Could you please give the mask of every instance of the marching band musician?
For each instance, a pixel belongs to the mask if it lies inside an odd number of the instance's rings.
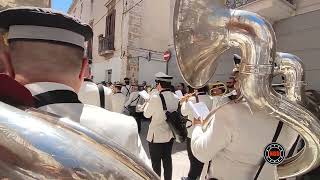
[[[190,101],[195,104],[195,103],[204,102],[209,109],[212,109],[213,102],[211,97],[208,94],[208,86],[204,87],[196,90],[197,92],[192,94],[191,96],[186,96],[181,99],[181,113],[183,116],[187,116],[190,121],[191,121],[195,118],[193,116],[193,112],[186,102]],[[187,141],[187,149],[190,165],[188,176],[189,177],[183,177],[182,180],[194,180],[198,179],[201,175],[201,174],[204,164],[196,158],[193,154],[191,150],[191,140],[193,129],[194,128],[191,123],[188,122],[187,125],[188,136]]]
[[[122,84],[120,83],[116,83],[114,86],[114,91],[112,96],[111,94],[111,105],[110,105],[112,113],[113,112],[122,113],[124,112],[124,108],[126,107],[124,107],[126,100],[126,96],[121,92]]]
[[[234,69],[232,71],[231,77],[229,77],[229,81],[227,81],[227,85],[229,92],[230,92],[236,89],[234,87],[235,85],[237,77],[238,79],[239,74],[239,70],[241,61],[241,57],[239,55],[235,54],[234,54],[234,59],[233,57],[234,63]],[[236,99],[236,95],[231,95],[229,98],[232,100],[235,100]]]
[[[160,93],[159,92],[156,87],[155,87],[151,88],[151,89],[149,93],[151,95],[156,94]]]
[[[131,91],[132,91],[130,95],[128,100],[125,103],[125,107],[127,107],[127,108],[131,106],[134,107],[136,107],[137,103],[138,102],[140,98],[138,90],[138,86],[136,84],[132,84],[131,87]],[[134,114],[129,114],[132,115]]]
[[[164,174],[164,180],[172,180],[172,160],[171,155],[173,143],[173,134],[169,126],[166,121],[166,116],[162,102],[161,98],[161,94],[163,95],[166,106],[169,112],[176,111],[178,108],[179,99],[175,94],[170,91],[171,83],[173,77],[165,74],[161,72],[155,74],[156,78],[157,86],[156,86],[159,93],[152,94],[144,109],[144,116],[147,118],[151,118],[151,122],[149,128],[147,136],[147,140],[149,143],[149,149],[153,170],[161,177],[161,160],[163,164]]]
[[[173,89],[180,90],[184,96],[186,93],[187,93],[185,88],[185,84],[184,83],[180,83],[176,86],[177,87]]]
[[[131,89],[132,91],[130,95],[128,100],[125,103],[125,108],[129,111],[129,115],[135,118],[137,122],[138,128],[138,132],[142,131],[141,130],[141,123],[140,119],[138,119],[136,110],[137,108],[137,104],[139,103],[140,99],[144,99],[139,96],[138,86],[136,84],[132,84]]]
[[[131,91],[130,79],[126,77],[125,79],[124,77],[124,83],[125,83],[121,88],[121,93],[126,97],[126,101],[128,100],[130,95]]]
[[[137,101],[136,110],[136,121],[137,119],[139,134],[141,131],[142,120],[144,120],[145,119],[144,114],[144,105],[146,101],[144,98],[143,99],[139,93],[139,97],[140,96],[138,103]],[[138,93],[144,91],[145,91],[145,86],[143,83],[142,85],[138,85]],[[140,129],[139,131],[139,127],[140,125]]]
[[[157,84],[155,81],[156,84],[155,85],[153,84],[152,84],[148,87],[146,91],[147,91],[149,95],[152,95],[158,93],[158,91],[156,85]]]
[[[264,148],[271,142],[276,130],[279,126],[279,121],[268,116],[263,113],[257,112],[253,113],[250,108],[248,103],[244,100],[235,100],[217,110],[214,116],[206,123],[196,119],[194,119],[193,124],[195,127],[192,134],[191,143],[191,148],[196,158],[202,162],[206,162],[210,161],[209,166],[209,178],[220,180],[243,180],[254,179],[261,164],[263,157]],[[287,152],[290,146],[292,146],[298,134],[286,125],[283,125],[279,132],[280,132],[277,142],[284,146]],[[266,163],[263,167],[258,177],[258,180],[278,180],[276,166]],[[234,86],[238,93],[237,97],[240,97],[240,91],[238,82]]]
[[[148,163],[148,159],[141,143],[137,130],[137,126],[134,119],[130,117],[116,113],[110,112],[102,108],[81,103],[77,95],[84,77],[84,72],[88,63],[86,58],[83,58],[84,54],[84,42],[92,37],[93,33],[91,27],[68,15],[45,8],[31,7],[23,7],[4,10],[0,12],[0,27],[8,30],[8,36],[10,55],[1,59],[11,65],[7,67],[17,81],[26,87],[31,93],[35,101],[35,106],[40,109],[64,117],[68,117],[100,135],[117,143],[125,149],[135,155],[143,161]]]
[[[215,83],[212,87],[211,92],[213,102],[212,107],[212,109],[216,108],[220,105],[222,105],[228,102],[230,98],[222,96],[225,95],[227,90],[225,84],[221,82],[219,82]]]
[[[88,66],[85,73],[85,78],[78,93],[79,99],[82,103],[88,104],[96,106],[110,110],[111,97],[112,93],[112,89],[108,87],[103,86],[102,84],[98,85],[97,85],[92,81],[91,77],[92,77],[90,68]],[[92,64],[92,60],[89,60],[89,65]]]
[[[137,113],[142,113],[140,114],[143,118],[143,114],[146,101],[144,98],[143,99],[139,93],[143,91],[145,91],[145,87],[142,83],[142,85],[138,85],[138,93],[140,97],[138,103],[137,101],[136,110]]]
[[[143,81],[141,85],[143,89],[143,90],[147,90],[147,82],[145,81]]]

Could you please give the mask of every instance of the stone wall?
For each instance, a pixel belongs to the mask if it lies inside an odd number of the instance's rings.
[[[218,59],[219,62],[215,72],[209,82],[209,83],[213,83],[217,81],[227,82],[229,79],[231,75],[232,71],[234,67],[233,56],[233,54],[240,54],[240,50],[233,48],[227,51],[222,55]],[[186,83],[182,77],[180,71],[179,71],[175,53],[173,47],[169,49],[172,51],[172,56],[169,62],[168,71],[169,75],[174,77],[173,82],[173,84],[177,84],[181,82],[182,82]]]
[[[144,1],[137,3],[141,0],[128,0],[127,10],[130,9],[129,16],[128,29],[128,43],[127,47],[129,56],[128,63],[128,71],[127,76],[131,77],[131,78],[140,82],[145,81],[152,82],[154,79],[154,74],[160,71],[165,72],[166,70],[165,66],[166,64],[163,60],[163,53],[169,48],[171,32],[172,26],[170,26],[169,22],[171,18],[170,13],[170,8],[171,0],[152,0]],[[150,52],[151,57],[149,60],[145,57],[149,57],[148,56]],[[129,9],[135,5],[137,4],[134,8]]]
[[[122,74],[122,80],[124,77],[128,77],[133,81],[138,81],[139,64],[139,60],[138,59],[139,53],[136,49],[140,48],[140,40],[142,37],[142,24],[143,6],[143,2],[137,3],[140,1],[136,0],[128,0],[127,6],[124,12],[125,16],[129,16],[128,29],[128,37],[127,52],[126,65],[126,69],[124,74]]]
[[[95,0],[93,6],[94,12],[93,10],[92,19],[94,19],[93,26],[94,37],[93,38],[93,69],[92,69],[94,77],[94,82],[99,82],[107,80],[105,75],[107,70],[112,70],[112,82],[121,81],[125,75],[126,69],[127,69],[126,64],[126,58],[127,57],[123,56],[123,52],[126,52],[127,30],[128,15],[123,15],[123,7],[126,0],[120,1],[115,1],[117,2],[114,7],[116,11],[115,24],[115,30],[114,51],[108,54],[103,56],[99,55],[98,49],[99,45],[99,41],[98,38],[100,34],[105,35],[106,25],[106,17],[109,9],[105,6],[112,1],[106,0]]]
[[[320,48],[319,44],[320,40],[320,22],[316,19],[320,19],[320,10],[311,12],[292,17],[278,22],[274,24],[276,34],[278,43],[278,51],[282,52],[286,52],[294,54],[301,58],[305,66],[306,80],[308,85],[307,89],[315,89],[320,90],[320,85],[318,77],[320,73],[320,63],[319,59],[320,55]]]

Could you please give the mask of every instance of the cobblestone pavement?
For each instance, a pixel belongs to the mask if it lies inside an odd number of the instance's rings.
[[[172,154],[173,168],[173,175],[172,180],[180,180],[182,176],[183,177],[187,176],[187,175],[189,168],[189,162],[186,149],[186,143],[181,143],[183,144],[178,143],[174,143]],[[142,129],[140,135],[143,146],[150,160],[149,150],[148,147],[148,143],[146,140],[147,133],[148,129],[149,123],[148,121],[143,121],[142,124]]]

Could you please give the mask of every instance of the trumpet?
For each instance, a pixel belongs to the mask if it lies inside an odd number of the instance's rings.
[[[196,93],[198,92],[192,92],[194,93],[190,93],[185,95],[181,97],[180,102],[181,103],[188,101],[188,99],[198,94]]]
[[[222,82],[217,82],[213,84],[212,83],[210,90],[209,89],[210,95],[212,95],[216,94],[215,90],[218,88],[223,88],[224,90],[222,94],[218,94],[221,96],[225,95],[226,93],[227,95],[228,89],[228,88],[226,84]]]

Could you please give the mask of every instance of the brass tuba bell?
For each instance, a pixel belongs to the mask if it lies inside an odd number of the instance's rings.
[[[320,160],[320,125],[316,117],[304,107],[285,98],[280,98],[278,94],[271,88],[271,82],[274,71],[274,63],[276,59],[276,41],[275,34],[271,25],[265,19],[254,13],[240,10],[234,10],[228,9],[225,5],[225,0],[177,0],[175,8],[174,19],[174,40],[178,65],[182,75],[188,84],[194,87],[200,87],[205,85],[214,74],[219,62],[217,58],[232,46],[240,49],[242,54],[242,61],[240,65],[240,82],[241,92],[243,96],[249,104],[251,109],[255,111],[264,112],[269,115],[284,122],[284,123],[298,132],[305,142],[305,146],[302,152],[292,161],[278,167],[278,174],[280,179],[302,175],[319,166]]]
[[[0,179],[13,179],[17,180],[34,179],[91,179],[126,180],[124,179],[148,180],[159,179],[159,177],[146,165],[131,154],[127,152],[117,145],[74,122],[69,119],[60,117],[44,112],[38,110],[30,109],[25,112],[21,110],[0,102]]]

